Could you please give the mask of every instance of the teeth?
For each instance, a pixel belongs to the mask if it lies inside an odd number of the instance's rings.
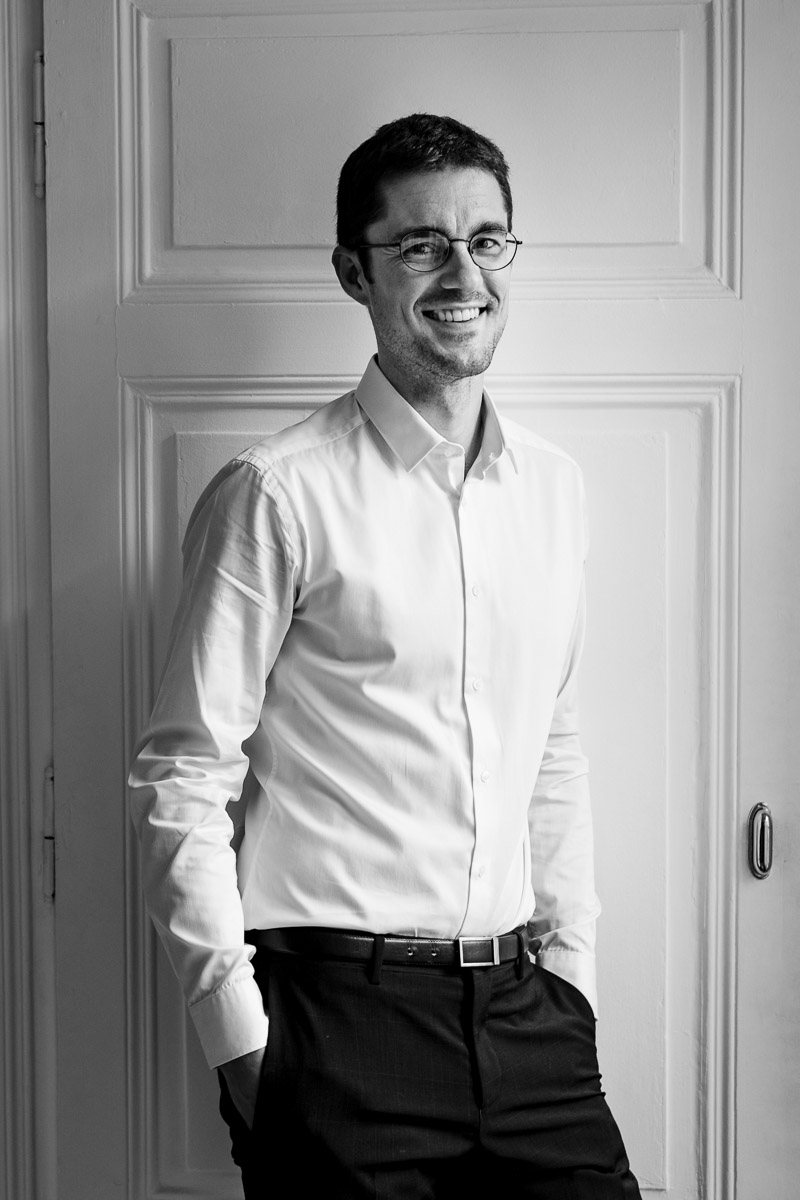
[[[478,318],[481,312],[481,308],[476,308],[441,310],[434,310],[431,314],[435,320],[450,322],[464,322]]]

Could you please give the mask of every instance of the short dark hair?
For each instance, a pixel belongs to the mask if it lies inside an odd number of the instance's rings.
[[[365,228],[382,215],[385,203],[380,186],[392,178],[419,172],[430,172],[451,168],[477,168],[491,173],[498,182],[506,208],[509,227],[512,219],[512,203],[507,162],[499,148],[489,139],[451,117],[416,113],[385,124],[350,154],[340,172],[337,195],[337,243],[353,250],[362,242]]]

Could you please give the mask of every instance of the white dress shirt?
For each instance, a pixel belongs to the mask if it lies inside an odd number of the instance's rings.
[[[463,448],[442,438],[391,386],[373,359],[357,389],[237,457],[210,484],[196,506],[184,541],[185,579],[157,701],[131,772],[132,812],[143,845],[143,878],[148,907],[182,985],[210,1066],[263,1046],[269,1027],[243,938],[244,929],[311,925],[437,937],[501,934],[529,920],[544,943],[538,962],[576,984],[595,1006],[593,849],[586,765],[578,740],[576,677],[584,630],[584,563],[587,545],[581,473],[567,454],[498,414],[485,395],[483,446],[465,481]],[[245,835],[236,859],[227,804],[245,794]]]

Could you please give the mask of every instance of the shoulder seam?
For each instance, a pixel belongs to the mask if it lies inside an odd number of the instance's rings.
[[[515,444],[536,451],[560,458],[575,468],[581,474],[583,469],[570,454],[560,446],[512,419],[504,416],[501,419],[501,426],[507,443],[513,451]]]
[[[345,428],[314,439],[307,439],[295,446],[278,453],[265,454],[262,461],[251,456],[264,442],[258,443],[237,455],[234,461],[252,465],[256,470],[271,469],[286,460],[310,450],[320,449],[347,436],[367,423],[368,419],[360,408],[353,419]],[[342,400],[355,393],[346,393]]]

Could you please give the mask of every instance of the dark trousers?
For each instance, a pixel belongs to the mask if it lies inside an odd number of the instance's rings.
[[[270,1013],[269,1038],[252,1132],[232,1104],[222,1079],[221,1111],[230,1128],[234,1161],[241,1167],[246,1200],[268,1200],[305,1195],[335,1200],[499,1197],[534,1197],[538,1200],[641,1200],[638,1185],[630,1171],[621,1137],[602,1093],[595,1046],[595,1024],[590,1005],[576,988],[524,958],[521,979],[514,963],[470,970],[384,965],[377,984],[370,981],[365,965],[271,954],[259,948],[255,958],[256,975]]]

